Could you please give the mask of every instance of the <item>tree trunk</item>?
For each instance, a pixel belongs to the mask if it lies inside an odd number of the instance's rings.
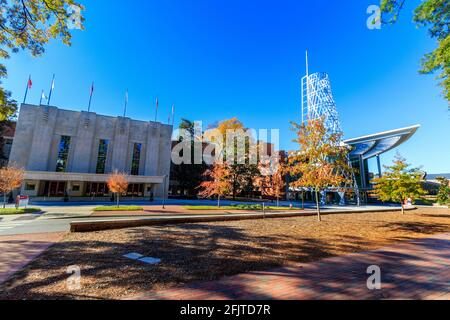
[[[302,210],[304,210],[304,193],[302,190]]]
[[[277,195],[277,208],[279,208],[279,197]]]
[[[218,208],[220,208],[220,194],[218,197]]]
[[[402,214],[405,214],[404,205],[403,201],[401,204]]]
[[[318,191],[316,189],[316,205],[317,209],[318,221],[321,222],[321,214],[320,210],[319,195]]]
[[[3,207],[5,210],[6,206],[6,193],[4,193],[4,198]]]
[[[117,207],[119,208],[120,194],[119,193],[115,194],[117,195]]]

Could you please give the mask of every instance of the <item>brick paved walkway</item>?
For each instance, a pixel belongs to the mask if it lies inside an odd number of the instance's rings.
[[[0,284],[5,281],[17,271],[21,269],[53,244],[61,240],[65,233],[47,233],[45,234],[30,234],[7,236],[0,236]]]
[[[224,278],[217,281],[193,284],[183,287],[153,292],[131,297],[131,299],[150,300],[190,300],[269,299],[295,300],[310,299],[429,299],[450,300],[450,234],[444,234],[397,244],[379,250],[325,259],[317,262],[290,267],[279,268],[263,272],[253,272]],[[367,268],[371,265],[377,265],[381,268],[382,290],[369,291],[366,284],[368,277]]]

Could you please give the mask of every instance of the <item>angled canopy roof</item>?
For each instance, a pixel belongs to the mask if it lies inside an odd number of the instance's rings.
[[[410,127],[389,131],[347,140],[343,143],[353,147],[353,149],[350,154],[351,158],[362,156],[363,159],[369,159],[389,151],[399,146],[413,136],[420,127],[420,125],[416,125]]]

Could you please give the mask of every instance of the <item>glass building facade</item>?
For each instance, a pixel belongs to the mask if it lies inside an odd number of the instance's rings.
[[[105,174],[106,170],[106,165],[107,157],[109,142],[108,140],[100,140],[97,160],[96,171],[97,174]]]
[[[136,176],[139,175],[140,163],[141,152],[142,148],[142,144],[140,143],[134,143],[133,153],[132,157],[131,174]]]
[[[66,172],[69,154],[69,153],[71,138],[70,136],[62,136],[59,144],[56,168],[56,172]]]

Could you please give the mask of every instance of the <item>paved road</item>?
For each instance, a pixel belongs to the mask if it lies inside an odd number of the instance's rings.
[[[94,219],[89,217],[92,211],[96,206],[103,205],[111,205],[111,202],[83,203],[36,203],[32,206],[41,208],[44,214],[38,215],[26,215],[0,216],[0,236],[7,235],[33,234],[62,232],[66,232],[70,230],[70,223],[73,221],[86,221]],[[195,204],[210,205],[216,205],[216,201],[192,200],[167,200],[166,205],[191,205]],[[353,206],[342,207],[336,206],[326,206],[322,210],[356,210],[372,208],[389,208],[389,206],[363,206],[359,207]],[[152,203],[148,202],[123,202],[124,205],[129,204],[151,206],[159,207],[163,204],[157,201]],[[246,202],[230,201],[223,201],[221,205],[225,205],[241,204]],[[306,203],[305,208],[314,208],[314,204]],[[122,219],[129,219],[129,217],[114,217],[115,220]],[[289,206],[290,202],[281,202],[281,205]],[[149,219],[149,217],[132,217],[138,219]],[[298,203],[293,204],[298,207]],[[159,217],[155,216],[153,218],[157,219]],[[95,218],[98,220],[104,218]],[[161,216],[165,216],[162,212]]]

